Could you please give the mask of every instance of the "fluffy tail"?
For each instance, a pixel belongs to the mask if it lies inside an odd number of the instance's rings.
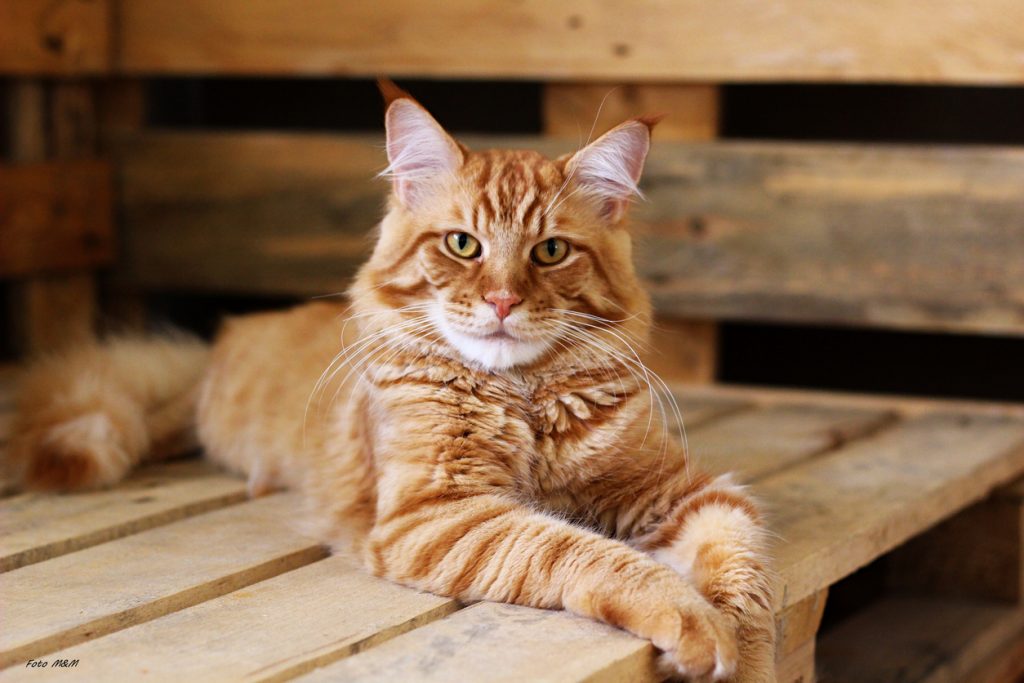
[[[17,407],[4,464],[7,476],[27,489],[75,490],[108,486],[121,480],[140,462],[181,453],[195,446],[195,405],[208,354],[206,345],[194,338],[181,334],[149,338],[129,337],[112,339],[40,359],[27,368],[19,383]]]

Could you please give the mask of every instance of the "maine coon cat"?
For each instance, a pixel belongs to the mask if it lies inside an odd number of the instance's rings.
[[[773,680],[774,635],[765,535],[758,511],[742,486],[698,471],[669,426],[672,416],[634,350],[648,335],[651,305],[634,272],[626,217],[649,147],[654,118],[629,119],[574,154],[551,160],[531,151],[471,151],[450,137],[422,106],[392,86],[385,86],[388,172],[393,188],[373,253],[349,291],[351,305],[315,302],[292,310],[229,320],[210,349],[187,336],[114,340],[40,361],[25,374],[7,465],[27,488],[70,490],[114,484],[141,462],[181,451],[196,433],[209,458],[248,475],[254,495],[278,487],[301,487],[329,543],[355,543],[373,574],[443,595],[568,610],[615,625],[653,642],[665,673],[697,680]]]

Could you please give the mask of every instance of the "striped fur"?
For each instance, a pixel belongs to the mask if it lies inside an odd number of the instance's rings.
[[[651,306],[634,273],[623,208],[634,192],[648,147],[650,121],[628,121],[575,155],[553,160],[525,151],[469,151],[454,141],[413,101],[399,95],[389,108],[402,131],[388,131],[396,187],[372,256],[351,287],[351,306],[324,303],[230,321],[208,355],[193,344],[144,339],[88,349],[34,366],[28,373],[8,463],[27,486],[77,489],[113,483],[151,451],[157,429],[182,441],[194,424],[183,415],[194,409],[199,438],[212,459],[249,476],[254,494],[280,487],[302,487],[321,533],[335,545],[355,544],[374,573],[407,585],[463,599],[486,599],[573,611],[651,639],[666,673],[695,680],[772,680],[774,636],[765,534],[756,505],[741,486],[696,471],[670,428],[672,413],[633,351],[646,343]],[[546,268],[530,261],[531,247],[551,237],[566,239],[572,248],[564,262]],[[444,237],[449,231],[467,231],[483,243],[481,257],[461,260],[444,247]],[[492,291],[513,293],[522,300],[500,326],[483,296]],[[174,429],[153,420],[178,405]]]

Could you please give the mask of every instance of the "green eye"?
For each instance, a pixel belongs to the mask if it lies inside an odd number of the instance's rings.
[[[481,251],[481,246],[479,241],[474,237],[464,232],[454,232],[446,235],[445,240],[445,244],[452,253],[458,257],[468,259],[477,257]]]
[[[542,265],[554,265],[564,260],[569,252],[569,245],[565,240],[558,238],[550,238],[536,245],[532,251],[532,256],[534,261]]]

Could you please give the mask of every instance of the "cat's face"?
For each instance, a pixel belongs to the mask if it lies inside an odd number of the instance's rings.
[[[574,155],[551,161],[534,152],[492,150],[473,153],[452,140],[419,104],[401,97],[388,106],[388,148],[394,192],[374,255],[361,277],[363,295],[390,312],[387,324],[446,344],[468,363],[493,371],[528,366],[545,357],[607,342],[592,333],[600,327],[626,326],[634,330],[646,328],[650,307],[632,268],[630,237],[622,225],[625,208],[635,190],[649,144],[649,123],[630,120]]]

